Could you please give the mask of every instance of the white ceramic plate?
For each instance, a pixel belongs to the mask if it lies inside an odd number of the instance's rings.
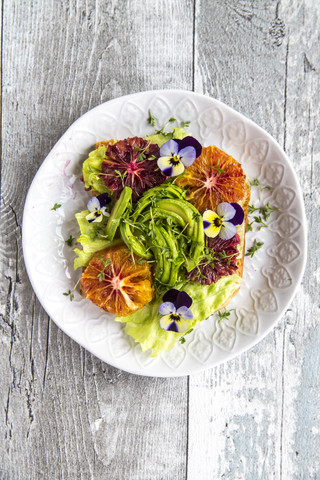
[[[288,308],[302,277],[306,259],[306,224],[302,196],[297,178],[288,158],[272,137],[254,123],[217,100],[187,91],[165,90],[139,93],[109,101],[91,110],[76,121],[60,139],[43,163],[33,181],[26,200],[23,222],[23,248],[26,267],[33,287],[43,307],[59,327],[74,340],[107,363],[132,373],[151,376],[176,376],[190,374],[221,363],[252,347],[270,331]],[[191,122],[189,130],[205,146],[215,144],[241,162],[249,178],[258,178],[262,184],[271,186],[273,190],[263,189],[261,203],[269,202],[280,209],[270,217],[269,227],[256,232],[249,232],[246,237],[247,249],[251,246],[255,237],[265,245],[251,258],[245,257],[243,282],[239,293],[227,307],[234,310],[228,320],[218,323],[216,315],[201,323],[186,339],[186,343],[177,345],[171,350],[154,359],[123,332],[124,326],[114,321],[112,315],[104,313],[76,291],[73,303],[62,293],[72,290],[81,273],[73,271],[74,254],[65,241],[70,235],[77,237],[78,231],[74,213],[85,208],[89,196],[80,180],[82,163],[98,141],[109,139],[120,139],[132,136],[144,136],[154,129],[147,124],[148,108],[162,124],[172,117]],[[260,189],[253,186],[251,203],[259,205]],[[55,203],[61,203],[61,207],[55,211],[50,210]]]

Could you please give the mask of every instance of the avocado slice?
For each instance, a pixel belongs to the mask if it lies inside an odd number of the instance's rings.
[[[179,215],[173,212],[156,207],[157,208],[150,209],[150,211],[145,213],[141,219],[143,222],[147,222],[151,220],[152,216],[154,218],[160,217],[167,218],[171,218],[175,223],[179,225],[183,228],[187,225],[183,218]]]
[[[154,225],[153,229],[155,236],[154,241],[151,247],[154,253],[157,265],[155,276],[161,283],[166,284],[168,283],[170,276],[170,270],[171,268],[170,263],[168,260],[169,256],[168,252],[169,246],[167,243],[160,230],[161,227]]]
[[[127,209],[131,202],[132,192],[132,188],[125,186],[121,193],[120,197],[116,202],[110,214],[106,228],[106,233],[109,239],[112,241],[119,226],[121,218]]]
[[[129,248],[136,254],[141,257],[148,259],[152,258],[152,255],[139,239],[132,233],[130,226],[127,222],[121,222],[120,225],[120,229],[121,235],[124,241]]]
[[[168,282],[167,282],[169,286],[174,286],[176,283],[179,270],[184,260],[180,255],[175,237],[171,235],[166,231],[164,227],[159,227],[162,234],[166,241],[166,242],[170,249],[172,262],[170,262],[170,276]]]
[[[165,199],[158,201],[156,206],[164,210],[168,210],[181,216],[185,222],[189,224],[187,228],[187,234],[191,237],[194,227],[194,222],[193,217],[194,215],[193,210],[189,207],[189,203],[183,200],[179,199]]]

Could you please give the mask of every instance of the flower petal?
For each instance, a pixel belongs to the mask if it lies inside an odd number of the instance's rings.
[[[161,171],[163,171],[168,168],[171,168],[172,166],[171,161],[172,157],[168,156],[162,156],[157,160],[157,164]]]
[[[183,173],[185,169],[184,164],[181,162],[177,163],[179,164],[173,165],[172,166],[172,172],[171,176],[177,176]]]
[[[173,303],[171,302],[165,302],[160,305],[158,310],[161,315],[168,315],[176,312],[176,309]]]
[[[102,214],[97,214],[97,211],[95,211],[90,213],[85,217],[88,222],[90,223],[94,222],[98,222],[98,223],[102,221]]]
[[[219,234],[219,237],[225,240],[231,239],[236,233],[236,226],[234,225],[230,222],[224,222],[221,227]]]
[[[90,212],[94,212],[94,211],[99,209],[100,207],[100,203],[98,198],[96,197],[91,197],[87,204],[87,208]]]
[[[111,199],[108,193],[103,193],[99,195],[98,194],[97,199],[98,199],[100,203],[100,207],[104,207],[108,204],[111,203]]]
[[[235,208],[236,212],[234,217],[228,221],[234,225],[240,225],[243,223],[244,219],[244,212],[241,206],[237,203],[231,203],[231,205]]]
[[[194,147],[190,146],[180,149],[178,155],[181,161],[186,167],[191,166],[196,158],[196,151]]]
[[[167,331],[171,329],[171,327],[175,325],[175,322],[171,319],[171,315],[169,313],[168,315],[162,316],[160,320],[160,326],[163,330],[167,330]],[[178,331],[176,326],[176,330],[172,330],[174,331]]]
[[[185,332],[188,328],[188,324],[187,321],[181,318],[177,321],[175,323],[177,327],[177,331],[180,333],[181,333]]]
[[[236,211],[234,207],[229,203],[225,202],[223,202],[218,205],[217,210],[218,215],[225,221],[227,221],[231,219],[235,216]]]
[[[193,301],[191,297],[185,292],[184,291],[180,291],[177,296],[174,302],[173,302],[176,309],[178,309],[183,306],[188,307],[190,307],[191,306]]]
[[[218,236],[221,229],[221,226],[218,227],[213,224],[210,224],[204,231],[205,235],[211,238],[214,238]]]
[[[188,136],[179,141],[179,148],[180,150],[186,147],[191,146],[195,148],[196,152],[196,158],[197,158],[201,155],[202,149],[202,147],[198,140],[191,136]]]
[[[163,295],[163,302],[170,302],[174,303],[177,298],[177,297],[179,294],[180,293],[179,290],[173,288],[169,290]]]
[[[108,211],[107,212],[106,207],[102,207],[101,209],[100,207],[100,212],[103,214],[101,215],[108,216],[110,215]]]
[[[211,222],[209,222],[205,220],[203,222],[203,228],[206,229],[211,225]]]
[[[167,168],[161,172],[166,176],[169,177],[173,176],[173,172],[172,167],[168,168]]]
[[[220,218],[219,215],[215,212],[211,210],[206,210],[203,214],[203,220],[206,221],[211,222],[209,223],[214,223],[214,221],[218,218]]]
[[[192,320],[193,318],[193,314],[190,309],[185,306],[183,306],[177,309],[177,314],[181,316],[181,318],[185,319],[186,320]]]
[[[188,328],[188,324],[186,320],[182,319],[181,317],[174,320],[172,319],[171,315],[167,315],[160,318],[160,327],[165,330],[168,331],[172,331],[177,333],[181,333],[185,332]]]
[[[164,143],[160,148],[160,157],[171,157],[178,154],[179,147],[176,141],[172,139]]]

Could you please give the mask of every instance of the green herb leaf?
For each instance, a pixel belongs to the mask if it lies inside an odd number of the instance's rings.
[[[149,115],[148,120],[147,118],[148,123],[152,126],[155,126],[156,124],[156,123],[155,119],[151,113],[151,112],[150,108],[148,111]]]
[[[55,211],[62,206],[61,205],[61,204],[55,203],[53,207],[50,209]]]
[[[184,128],[188,128],[190,125],[190,121],[182,121],[181,123],[181,127]]]
[[[124,181],[127,175],[128,175],[128,171],[127,170],[123,173],[122,173],[118,170],[114,170],[114,171],[116,174],[120,179],[123,187],[125,186],[124,183]]]
[[[70,301],[73,301],[74,297],[74,290],[70,291],[72,290],[68,290],[68,292],[63,292],[64,297],[65,296],[69,296]]]
[[[245,255],[246,256],[250,256],[252,258],[257,251],[264,245],[264,242],[258,242],[255,240],[254,239],[254,244],[250,247]]]
[[[258,223],[259,225],[258,230],[261,230],[261,228],[266,228],[269,226],[265,223],[264,223],[261,217],[262,216],[255,216],[254,218],[254,222]]]
[[[231,313],[234,309],[228,310],[226,309],[225,308],[223,313],[220,309],[217,313],[217,314],[219,318],[218,323],[219,323],[224,319],[228,320]]]
[[[67,240],[65,240],[65,242],[66,244],[71,247],[73,243],[74,238],[73,238],[71,234]]]

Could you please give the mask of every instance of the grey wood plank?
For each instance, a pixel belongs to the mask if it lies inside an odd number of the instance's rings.
[[[1,266],[0,291],[0,361],[1,377],[0,400],[1,404],[0,429],[2,444],[0,451],[0,480],[25,479],[133,479],[185,479],[187,433],[187,379],[154,379],[132,376],[102,363],[64,335],[46,315],[33,293],[24,268],[21,246],[21,228],[23,204],[28,187],[40,164],[70,123],[92,107],[113,97],[142,90],[165,87],[192,88],[193,2],[167,0],[162,2],[71,0],[67,2],[4,0],[2,104],[2,177],[0,262]]]
[[[308,1],[281,2],[249,1],[208,2],[201,0],[196,2],[195,73],[195,90],[219,99],[248,116],[274,136],[287,152],[296,170],[303,188],[309,227],[309,260],[303,282],[291,306],[277,327],[256,347],[226,364],[190,378],[188,479],[229,478],[235,480],[319,478],[319,417],[319,335],[319,261],[317,252],[319,245],[319,231],[316,220],[319,216],[319,190],[318,171],[319,139],[317,133],[319,126],[318,106],[319,102],[319,3]]]

